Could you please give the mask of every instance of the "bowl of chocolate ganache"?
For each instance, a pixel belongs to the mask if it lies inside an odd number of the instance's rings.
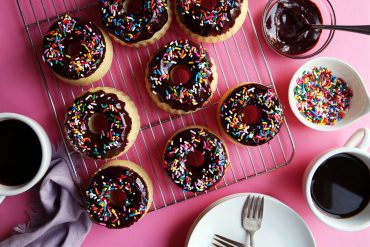
[[[312,28],[310,24],[325,24],[336,25],[336,19],[334,10],[329,0],[269,0],[264,11],[262,21],[262,31],[265,39],[270,47],[278,53],[289,58],[299,59],[308,58],[316,55],[323,51],[328,46],[332,39],[334,34],[334,30],[321,30]]]

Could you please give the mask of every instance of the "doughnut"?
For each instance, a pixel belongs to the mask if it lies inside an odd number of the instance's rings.
[[[122,45],[138,47],[145,46],[153,43],[161,38],[169,28],[172,18],[171,10],[169,7],[170,2],[166,0],[145,0],[141,1],[133,0],[100,0],[100,11],[102,22],[105,27],[108,31],[110,36],[116,41]],[[137,5],[140,4],[136,9],[130,9],[130,5],[133,5],[132,2]]]
[[[213,186],[222,179],[229,165],[228,153],[226,147],[220,137],[219,137],[208,129],[202,126],[191,126],[179,130],[168,140],[164,151],[163,166],[174,183],[185,191],[200,192],[205,191]],[[197,154],[203,157],[203,164],[196,165],[191,160],[192,156],[197,155]]]
[[[113,48],[109,37],[93,23],[66,15],[53,24],[45,35],[43,42],[43,48],[42,59],[51,69],[59,79],[67,83],[78,86],[82,86],[90,84],[101,79],[108,71],[111,65],[113,57]]]
[[[113,88],[105,87],[97,87],[87,91],[75,99],[72,105],[67,110],[66,118],[64,128],[67,138],[74,149],[83,155],[95,159],[100,159],[102,160],[115,158],[127,152],[134,142],[138,134],[140,126],[140,120],[136,106],[129,97],[122,92]]]
[[[143,217],[149,209],[153,199],[153,187],[150,179],[147,173],[140,167],[133,162],[121,160],[115,160],[109,162],[97,171],[93,176],[88,186],[85,191],[84,196],[85,205],[91,219],[96,223],[106,227],[116,229],[128,227],[132,225]]]
[[[257,83],[251,83],[247,82],[238,84],[225,93],[219,102],[217,115],[218,123],[222,133],[226,135],[230,141],[236,144],[251,146],[257,146],[265,143],[271,140],[280,130],[283,120],[283,111],[277,96],[272,89]]]
[[[227,39],[237,32],[244,22],[248,11],[248,0],[236,0],[214,1],[217,2],[215,6],[209,7],[204,6],[201,0],[176,0],[176,11],[175,15],[180,27],[184,30],[187,35],[199,41],[209,43],[214,43],[226,40]]]
[[[216,89],[218,78],[215,65],[212,59],[207,52],[205,48],[188,40],[176,40],[167,44],[156,53],[148,64],[146,71],[146,87],[151,97],[158,107],[172,114],[187,114],[198,110],[207,104],[210,100],[213,94]],[[173,79],[173,75],[178,67],[187,68],[189,75],[189,79],[181,83],[176,83]]]

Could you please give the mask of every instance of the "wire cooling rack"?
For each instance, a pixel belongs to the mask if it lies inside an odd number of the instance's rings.
[[[110,70],[104,78],[87,87],[78,87],[66,85],[57,79],[41,59],[43,35],[57,18],[67,13],[73,16],[91,20],[100,25],[98,8],[96,0],[16,0],[32,50],[40,70],[42,79],[50,101],[56,121],[71,163],[70,169],[76,182],[83,188],[96,169],[105,163],[104,161],[94,161],[83,157],[72,149],[63,138],[63,124],[67,105],[72,103],[74,98],[89,88],[99,86],[108,86],[116,88],[128,94],[136,104],[140,113],[141,121],[141,128],[137,139],[131,150],[119,158],[130,160],[138,164],[144,168],[152,179],[154,187],[154,200],[151,210],[159,209],[200,195],[279,168],[288,164],[294,156],[294,144],[286,120],[278,135],[268,143],[257,147],[238,147],[227,141],[231,165],[223,180],[207,192],[203,193],[184,192],[173,183],[161,167],[161,163],[164,147],[167,140],[177,129],[194,124],[204,125],[218,133],[220,133],[215,119],[217,103],[223,93],[238,82],[249,81],[259,82],[276,90],[252,17],[251,9],[243,26],[235,35],[226,41],[216,44],[203,44],[215,62],[219,76],[218,88],[210,103],[198,112],[184,116],[173,116],[155,107],[145,89],[144,71],[148,61],[158,48],[174,39],[186,38],[178,28],[176,23],[172,23],[170,29],[163,38],[154,44],[143,48],[128,48],[114,43],[114,54],[113,63]]]

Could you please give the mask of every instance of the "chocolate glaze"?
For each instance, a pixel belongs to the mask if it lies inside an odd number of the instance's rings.
[[[119,166],[110,166],[97,172],[92,179],[85,193],[85,204],[91,218],[97,223],[105,226],[109,228],[120,228],[129,227],[140,219],[147,209],[149,198],[147,185],[141,176],[131,169]],[[126,198],[121,201],[120,205],[113,203],[111,199],[112,191],[119,191],[125,194]]]
[[[78,151],[89,157],[97,159],[102,159],[111,158],[117,155],[124,150],[128,142],[127,137],[131,130],[132,120],[125,108],[125,103],[118,99],[117,95],[100,90],[94,93],[88,92],[75,99],[74,103],[67,111],[67,117],[65,123],[65,129],[68,137],[73,147]],[[90,128],[88,123],[90,119],[95,113],[103,113],[109,123],[109,125],[102,133],[96,134]]]
[[[313,29],[309,27],[309,24],[322,24],[322,17],[319,9],[314,3],[308,0],[280,0],[272,6],[271,10],[267,15],[265,26],[266,26],[266,35],[269,42],[276,49],[283,53],[295,55],[305,53],[314,47],[318,41],[322,31],[318,29]]]
[[[198,0],[176,0],[176,6],[177,14],[184,25],[192,32],[199,35],[204,36],[217,36],[226,33],[229,29],[233,27],[235,23],[235,19],[240,15],[241,11],[241,5],[243,2],[243,0],[232,0],[218,1],[216,5],[213,9],[208,9],[200,4]]]
[[[127,12],[124,6],[127,0],[118,1],[116,0],[100,0],[100,11],[103,23],[109,32],[119,39],[126,43],[130,44],[149,39],[167,23],[169,17],[168,14],[168,7],[167,0],[142,0],[142,5],[136,12]]]
[[[186,129],[178,133],[169,140],[167,144],[164,156],[164,167],[173,181],[184,190],[197,192],[206,190],[215,185],[224,175],[229,163],[227,152],[222,140],[211,132],[204,128],[193,127],[193,128]],[[204,164],[197,166],[189,163],[190,155],[194,155],[195,150],[202,154],[204,158]],[[198,140],[200,141],[194,141],[194,139]]]
[[[186,111],[194,111],[202,107],[204,103],[208,101],[212,94],[211,85],[213,78],[211,67],[214,66],[211,62],[209,55],[203,47],[188,40],[176,40],[166,45],[158,51],[148,65],[148,72],[147,79],[151,86],[152,92],[157,96],[159,101],[167,104],[174,109]],[[179,85],[172,81],[170,74],[173,68],[179,64],[188,68],[190,72],[190,76],[189,81]],[[185,55],[182,59],[181,54],[184,53]],[[161,84],[157,84],[159,80]],[[185,94],[185,89],[187,93]]]
[[[85,21],[78,18],[72,18],[67,15],[60,19],[53,24],[45,35],[43,43],[43,47],[44,51],[43,55],[43,59],[50,67],[54,72],[64,78],[75,80],[89,76],[97,70],[104,59],[106,51],[105,40],[103,34],[97,26],[90,22]],[[75,60],[82,61],[83,66],[83,70],[71,69],[71,67],[77,67],[74,62]],[[68,26],[71,21],[75,22],[72,29]],[[91,52],[87,51],[86,46],[88,47]],[[87,56],[88,52],[91,55]]]

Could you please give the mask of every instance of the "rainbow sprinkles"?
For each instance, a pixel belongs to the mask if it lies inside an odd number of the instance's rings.
[[[313,67],[311,71],[303,71],[302,76],[297,79],[296,84],[293,90],[298,110],[309,122],[320,125],[335,125],[337,121],[339,121],[343,119],[348,111],[350,106],[350,102],[353,95],[351,89],[346,82],[332,74],[331,70],[325,67]]]

